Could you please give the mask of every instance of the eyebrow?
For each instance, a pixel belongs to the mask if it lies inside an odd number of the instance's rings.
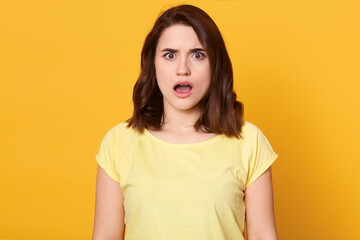
[[[170,48],[166,48],[164,49],[163,49],[159,52],[169,52],[174,53],[179,52],[177,51],[179,50]],[[206,50],[202,48],[194,48],[189,50],[190,53],[199,52],[201,51],[206,52]]]

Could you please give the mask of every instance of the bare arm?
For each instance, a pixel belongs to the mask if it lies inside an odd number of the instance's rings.
[[[124,240],[124,206],[123,208],[124,198],[121,189],[120,184],[108,176],[106,172],[98,165],[96,188],[95,216],[94,221],[93,240]]]
[[[245,193],[246,216],[247,236],[247,240],[277,240],[278,238],[275,223],[273,200],[272,176],[271,171],[271,166],[262,175],[246,188]]]

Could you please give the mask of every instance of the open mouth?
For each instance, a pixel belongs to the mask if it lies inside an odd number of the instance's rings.
[[[190,92],[191,91],[193,87],[189,84],[183,83],[179,84],[177,84],[174,86],[174,90],[177,92],[182,93]]]

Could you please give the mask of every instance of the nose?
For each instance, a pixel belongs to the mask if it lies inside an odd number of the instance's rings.
[[[186,57],[182,57],[178,63],[177,70],[177,75],[180,76],[187,76],[191,74],[191,71]]]

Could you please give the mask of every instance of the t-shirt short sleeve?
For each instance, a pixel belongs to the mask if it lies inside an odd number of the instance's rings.
[[[117,170],[115,159],[115,153],[116,143],[114,135],[114,128],[108,131],[103,138],[98,152],[96,156],[96,160],[100,167],[114,180],[118,182],[120,182],[120,178],[118,173]]]
[[[246,188],[265,172],[273,163],[277,159],[278,155],[274,151],[268,140],[265,136],[261,131],[261,130],[254,126],[256,134],[256,137],[254,138],[252,150],[249,161],[249,165],[247,182],[245,188]]]

